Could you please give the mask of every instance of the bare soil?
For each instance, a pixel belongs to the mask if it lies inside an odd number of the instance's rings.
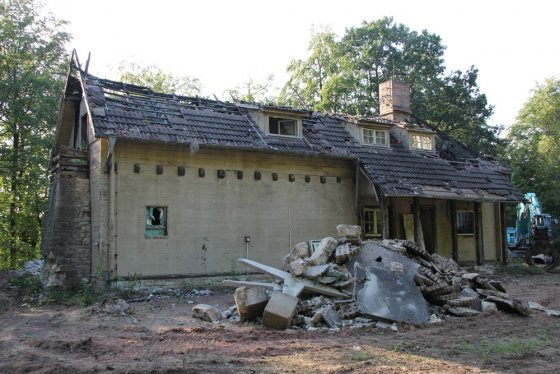
[[[259,325],[223,322],[214,324],[191,318],[191,307],[199,303],[217,305],[223,310],[234,304],[232,291],[216,290],[214,295],[187,298],[172,297],[131,304],[125,315],[104,313],[104,306],[114,302],[117,297],[109,297],[104,304],[87,307],[56,305],[30,305],[24,302],[25,291],[10,286],[8,273],[0,275],[0,373],[313,373],[560,373],[560,319],[536,310],[530,318],[503,312],[449,320],[441,324],[398,324],[398,333],[386,329],[298,331],[275,331]],[[492,277],[502,282],[509,294],[526,302],[535,301],[551,309],[560,310],[560,270],[551,273],[531,275],[497,275]]]

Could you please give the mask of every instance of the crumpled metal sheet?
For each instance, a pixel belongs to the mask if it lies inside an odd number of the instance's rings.
[[[406,257],[373,243],[366,243],[360,252],[348,263],[348,268],[353,274],[355,266],[359,277],[366,278],[365,284],[357,286],[357,302],[361,312],[376,319],[395,321],[403,321],[421,323],[429,320],[428,304],[419,290],[413,278],[417,272],[419,265]],[[392,262],[400,262],[403,266],[404,274],[400,274],[390,271]]]

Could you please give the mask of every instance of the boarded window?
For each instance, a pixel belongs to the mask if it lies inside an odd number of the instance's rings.
[[[163,237],[167,236],[167,207],[146,207],[146,226],[145,235],[152,237]]]
[[[281,118],[273,117],[269,117],[269,129],[268,133],[271,135],[287,136],[294,137],[299,137],[298,120],[294,119]]]
[[[475,233],[474,216],[474,211],[457,211],[457,234],[464,235],[472,235]]]
[[[380,209],[369,209],[365,208],[364,211],[364,236],[368,237],[369,236],[381,236],[382,232],[381,227],[381,222]]]

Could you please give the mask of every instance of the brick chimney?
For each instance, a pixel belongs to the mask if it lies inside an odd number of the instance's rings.
[[[380,110],[380,116],[383,118],[392,120],[397,122],[406,121],[410,121],[410,85],[406,83],[400,82],[392,79],[379,84]]]

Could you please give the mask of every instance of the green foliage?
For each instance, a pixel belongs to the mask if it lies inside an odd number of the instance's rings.
[[[11,281],[12,285],[22,289],[27,289],[32,293],[37,293],[41,291],[42,289],[42,285],[41,281],[39,277],[26,277],[28,278],[22,277],[13,277],[15,278],[11,278]]]
[[[507,162],[515,169],[513,184],[524,193],[534,192],[539,199],[544,213],[549,213],[554,217],[560,217],[560,81],[556,78],[549,78],[543,83],[537,83],[536,88],[532,90],[532,95],[520,110],[515,122],[511,127],[507,137],[509,142]],[[560,243],[560,231],[557,225],[553,225],[556,244]]]
[[[500,272],[508,274],[544,274],[545,272],[541,267],[535,266],[528,266],[523,258],[514,258],[509,260],[509,266],[506,266],[498,268]]]
[[[207,237],[204,237],[203,240],[203,244],[201,249],[203,254],[202,255],[201,257],[202,263],[201,265],[203,265],[205,270],[205,274],[207,272],[207,268],[206,263],[207,263],[207,259],[206,257],[208,248],[206,246],[206,242],[209,242],[209,238],[208,240]]]
[[[133,275],[128,274],[128,279],[126,280],[122,277],[117,277],[117,281],[123,283],[119,288],[122,295],[123,299],[129,299],[138,294],[139,292],[139,287],[141,282],[140,278],[141,274],[134,273]]]
[[[234,89],[229,89],[224,91],[223,95],[226,99],[227,102],[232,95],[234,99],[250,102],[259,102],[263,103],[274,102],[276,98],[274,93],[274,89],[273,85],[274,75],[268,75],[263,83],[257,83],[250,76],[248,80],[241,85],[237,85]]]
[[[155,65],[149,65],[145,66],[134,62],[121,61],[117,69],[118,75],[118,80],[127,83],[151,88],[154,92],[179,95],[184,96],[193,96],[200,95],[202,88],[200,80],[192,77],[179,75],[174,75],[170,72],[166,72]]]
[[[558,354],[558,351],[551,342],[555,340],[544,330],[541,334],[532,334],[529,336],[525,336],[521,333],[508,337],[490,337],[482,339],[477,339],[475,344],[465,340],[456,348],[460,351],[475,353],[485,360],[491,360],[499,358],[513,358],[517,356],[526,356],[530,354],[542,353],[546,350],[554,351],[554,354]]]
[[[297,91],[310,109],[370,117],[379,115],[379,84],[392,78],[411,84],[411,109],[413,113],[483,153],[497,154],[495,147],[499,142],[498,135],[503,127],[486,125],[494,109],[487,102],[486,96],[480,92],[477,83],[478,70],[473,67],[466,71],[452,71],[446,76],[443,56],[446,48],[438,35],[428,33],[425,29],[421,32],[412,31],[402,24],[395,24],[392,18],[386,17],[376,21],[364,22],[358,27],[350,27],[340,39],[328,27],[318,31],[313,30],[309,47],[310,55],[307,60],[293,60],[287,68],[290,78],[281,93],[278,103],[299,107],[304,107],[293,90]]]
[[[68,64],[65,46],[72,37],[63,30],[67,22],[56,19],[52,14],[42,17],[38,14],[40,7],[32,0],[0,0],[0,224],[0,269],[19,269],[23,263],[38,256],[49,182],[46,173],[48,166],[53,131],[56,124],[59,103]]]

